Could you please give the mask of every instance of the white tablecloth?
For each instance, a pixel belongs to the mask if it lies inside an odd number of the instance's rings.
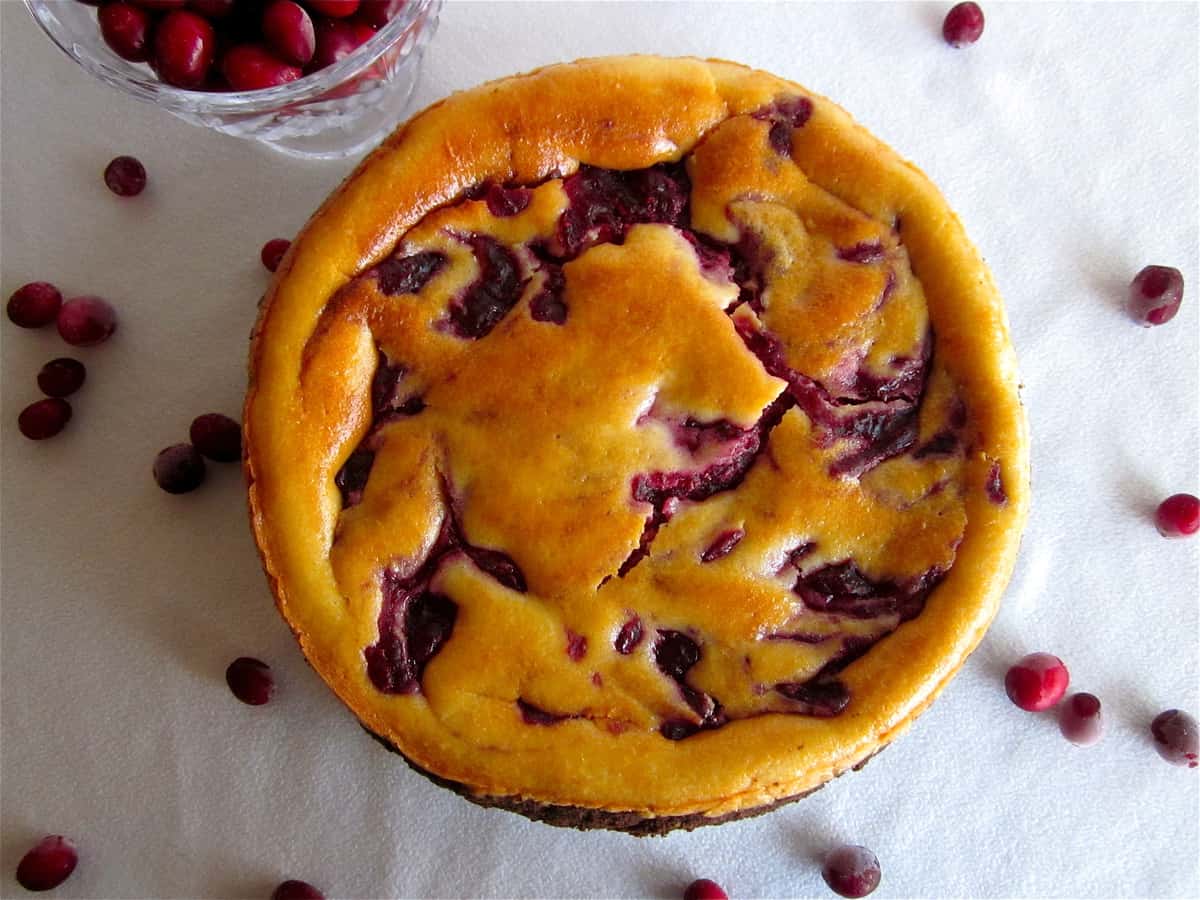
[[[239,412],[248,331],[266,278],[257,257],[264,239],[292,235],[352,163],[304,163],[185,124],[95,83],[42,37],[16,1],[2,6],[3,297],[28,280],[50,279],[70,294],[97,292],[119,307],[121,328],[110,344],[78,353],[90,370],[67,432],[38,445],[16,433],[17,412],[39,396],[33,378],[41,363],[68,350],[53,333],[28,333],[2,321],[2,804],[0,893],[15,895],[14,864],[36,836],[63,831],[81,846],[79,870],[57,893],[65,897],[265,896],[282,877],[306,878],[336,896],[676,896],[693,876],[714,877],[736,897],[827,895],[814,858],[832,841],[864,843],[879,853],[884,875],[878,896],[1198,896],[1198,772],[1169,767],[1155,755],[1145,727],[1156,711],[1177,705],[1198,715],[1198,540],[1164,542],[1149,515],[1164,495],[1198,491],[1198,6],[987,4],[987,31],[977,46],[953,51],[939,37],[946,4],[878,5],[448,5],[416,99],[420,107],[458,88],[560,59],[635,51],[727,57],[777,72],[836,100],[939,183],[991,265],[1008,304],[1033,429],[1034,505],[1015,578],[993,630],[941,699],[880,758],[804,801],[762,818],[657,840],[559,830],[474,806],[426,782],[364,735],[306,665],[274,609],[248,533],[239,470],[215,465],[203,490],[180,498],[160,492],[149,475],[155,452],[180,439],[200,411]],[[1060,737],[1052,716],[1021,713],[1007,701],[1000,681],[1008,662],[1034,648],[1062,655],[1077,686],[1103,698],[1111,727],[1100,746],[1078,750]],[[1142,331],[1121,310],[1127,282],[1149,262],[1180,267],[1187,285],[1183,311],[1168,326]],[[276,702],[260,709],[235,703],[222,680],[225,664],[243,653],[269,660],[280,682]],[[119,152],[141,157],[152,185],[137,201],[118,201],[101,184],[102,166]]]

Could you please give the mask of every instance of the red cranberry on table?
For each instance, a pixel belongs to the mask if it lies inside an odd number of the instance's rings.
[[[124,155],[115,158],[109,162],[104,171],[104,180],[107,187],[116,195],[126,197],[136,196],[143,192],[147,182],[147,175],[143,164],[135,157]]]
[[[262,263],[268,271],[275,272],[290,246],[290,240],[278,238],[267,241],[261,249],[260,256]]]
[[[196,418],[190,426],[189,437],[192,444],[203,456],[218,462],[235,462],[241,459],[241,431],[239,423],[227,416],[217,413],[206,413]]]
[[[945,41],[952,46],[960,47],[974,43],[980,38],[984,29],[984,16],[980,7],[975,2],[962,2],[953,7],[945,17],[942,30]]]
[[[1007,671],[1005,682],[1006,692],[1014,704],[1024,710],[1034,712],[1051,708],[1061,700],[1069,684],[1069,673],[1060,658],[1047,653],[1033,653],[1024,657]]]
[[[267,43],[277,56],[287,63],[302,67],[310,61],[315,51],[315,33],[311,18],[300,5],[292,0],[272,0],[262,13],[262,30]]]
[[[1145,327],[1161,325],[1173,318],[1180,308],[1183,291],[1182,273],[1176,268],[1150,264],[1140,271],[1130,285],[1127,308],[1132,318]]]
[[[226,671],[226,682],[236,698],[249,705],[263,705],[270,701],[274,692],[274,680],[269,666],[261,661],[250,657],[241,657],[231,662]]]
[[[710,879],[702,878],[694,881],[685,889],[682,900],[728,900],[728,896],[722,887]]]
[[[73,873],[78,861],[78,855],[72,841],[60,835],[48,835],[41,840],[22,857],[16,871],[16,879],[23,888],[30,891],[43,891],[50,890],[60,885]]]
[[[103,4],[98,11],[98,22],[102,36],[106,44],[119,56],[131,62],[146,62],[150,55],[150,42],[153,20],[152,14],[142,7],[122,0]]]
[[[1088,746],[1098,742],[1103,735],[1104,722],[1100,700],[1091,693],[1081,692],[1072,695],[1059,707],[1059,726],[1063,736],[1078,746]]]
[[[1194,718],[1182,710],[1170,709],[1159,714],[1152,722],[1150,727],[1155,746],[1160,756],[1168,762],[1178,766],[1193,768],[1200,766],[1200,726]]]
[[[57,326],[60,336],[68,343],[74,346],[95,346],[109,339],[117,327],[116,313],[112,306],[101,298],[94,296],[83,296],[69,299],[62,306],[57,315]]]
[[[24,408],[18,416],[18,428],[23,435],[32,440],[43,440],[54,436],[61,432],[72,417],[72,409],[68,401],[55,397],[37,401]]]
[[[289,879],[279,884],[271,894],[271,900],[325,900],[323,893],[312,885],[303,881]]]
[[[212,26],[206,18],[186,10],[176,9],[168,13],[156,27],[154,37],[154,51],[151,64],[161,79],[171,85],[187,89],[198,89],[204,84],[214,58],[216,39]]]
[[[86,378],[86,367],[79,361],[69,357],[61,357],[52,360],[43,365],[37,376],[37,383],[42,392],[53,398],[62,398],[74,393],[82,386]]]
[[[855,845],[844,845],[834,850],[826,857],[822,870],[822,875],[827,885],[836,893],[846,898],[859,898],[867,896],[878,887],[881,876],[881,869],[876,855],[866,847]]]
[[[1190,494],[1180,493],[1166,498],[1158,507],[1155,514],[1156,528],[1163,537],[1176,538],[1191,536],[1200,530],[1200,498]]]
[[[45,282],[32,282],[19,287],[10,297],[7,304],[7,313],[9,320],[20,327],[29,328],[42,327],[54,321],[62,305],[62,294],[53,284]]]
[[[163,449],[156,457],[153,467],[154,478],[159,487],[168,493],[177,494],[188,493],[201,485],[206,475],[206,469],[203,458],[192,444],[180,443]]]
[[[232,48],[225,53],[221,63],[221,71],[232,88],[237,91],[251,91],[280,86],[296,80],[303,74],[299,67],[289,65],[274,55],[265,47],[255,44],[242,44]]]

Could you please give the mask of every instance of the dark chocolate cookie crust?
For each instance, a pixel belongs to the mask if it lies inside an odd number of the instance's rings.
[[[364,731],[388,751],[397,755],[413,770],[439,786],[445,788],[482,807],[500,809],[557,827],[581,830],[608,830],[619,831],[638,837],[663,836],[675,830],[690,831],[700,828],[753,817],[768,813],[815,793],[825,785],[762,805],[718,816],[698,814],[654,817],[647,817],[635,812],[608,811],[576,806],[546,804],[515,797],[474,795],[467,786],[432,773],[416,764],[392,744],[359,722]],[[859,771],[884,747],[880,747],[852,767],[851,771]]]

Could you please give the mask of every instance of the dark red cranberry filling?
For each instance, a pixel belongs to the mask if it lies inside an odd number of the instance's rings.
[[[352,453],[335,477],[335,483],[341,493],[343,508],[350,508],[360,503],[374,460],[375,454],[373,450],[361,447]]]
[[[768,133],[768,142],[775,152],[784,157],[790,156],[792,134],[793,130],[806,124],[812,113],[813,107],[811,100],[804,97],[785,97],[751,114],[753,118],[772,123]]]
[[[656,165],[651,168],[625,172],[584,166],[562,183],[571,204],[559,219],[557,238],[559,254],[566,259],[574,258],[593,244],[609,242],[622,243],[629,229],[635,224],[656,223],[685,227],[690,185],[682,163]]]
[[[566,631],[567,642],[566,643],[566,651],[569,658],[574,662],[578,662],[582,660],[586,654],[588,643],[586,637],[568,628]]]
[[[886,253],[881,243],[877,241],[861,242],[852,246],[837,249],[837,257],[845,261],[861,264],[872,264],[883,261],[886,257]]]
[[[529,205],[532,199],[532,190],[520,187],[510,188],[494,183],[488,183],[480,192],[482,197],[472,197],[472,199],[484,199],[491,215],[502,218],[514,216],[525,210]]]
[[[391,257],[378,264],[375,269],[379,291],[390,296],[418,293],[443,267],[447,261],[446,255],[435,251],[426,251],[403,257]]]
[[[548,262],[543,265],[545,276],[541,291],[530,301],[530,312],[533,320],[560,325],[565,323],[568,311],[562,296],[565,285],[565,279],[560,266]]]
[[[811,681],[803,683],[781,683],[774,686],[775,691],[798,705],[796,712],[800,714],[821,717],[833,717],[838,715],[846,708],[850,701],[850,692],[842,682],[834,680],[828,681]]]
[[[540,708],[519,697],[516,702],[523,721],[527,724],[534,725],[553,725],[572,717],[567,714],[553,713]]]
[[[883,615],[898,614],[903,621],[915,617],[921,610],[928,594],[940,581],[945,574],[942,570],[934,568],[913,579],[903,583],[888,581],[875,582],[867,578],[851,560],[826,565],[811,572],[799,574],[793,589],[808,608],[818,612],[833,612],[857,618],[873,618]]]
[[[463,295],[451,303],[449,317],[451,330],[461,338],[482,339],[493,330],[519,300],[524,288],[519,262],[513,252],[494,239],[484,235],[476,235],[468,239],[480,270],[480,278],[465,290]]]
[[[628,655],[640,644],[644,635],[644,631],[641,619],[635,616],[624,623],[614,640],[614,648],[619,654]]]
[[[743,529],[733,529],[722,532],[701,554],[701,561],[706,563],[715,561],[729,554],[746,535]]]
[[[986,493],[990,501],[995,504],[1003,506],[1007,504],[1007,494],[1003,486],[999,461],[994,461],[990,467],[985,486]]]

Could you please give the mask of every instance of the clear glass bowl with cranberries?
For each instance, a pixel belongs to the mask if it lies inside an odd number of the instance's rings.
[[[344,158],[368,149],[401,119],[417,82],[423,52],[436,31],[442,0],[23,0],[34,17],[53,42],[96,78],[138,99],[163,108],[190,123],[235,136],[259,140],[286,154],[314,158]]]

